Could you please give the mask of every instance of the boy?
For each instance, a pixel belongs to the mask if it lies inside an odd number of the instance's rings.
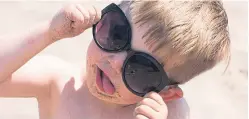
[[[40,119],[76,119],[80,118],[95,119],[130,119],[134,118],[139,119],[166,119],[187,118],[185,103],[181,100],[182,92],[180,88],[176,86],[169,86],[158,93],[154,92],[150,92],[143,96],[135,95],[134,91],[134,87],[129,84],[127,76],[124,78],[124,69],[129,62],[128,58],[137,56],[129,51],[142,52],[145,59],[152,62],[158,62],[163,69],[166,73],[168,78],[177,84],[182,84],[188,81],[195,76],[213,67],[219,62],[229,56],[229,48],[230,42],[227,30],[227,19],[226,14],[219,1],[190,1],[186,2],[176,1],[136,1],[132,2],[122,2],[119,7],[112,5],[108,7],[100,20],[101,13],[93,7],[89,8],[78,5],[69,5],[56,14],[52,20],[26,35],[17,37],[14,43],[7,43],[7,38],[2,40],[4,45],[1,47],[0,54],[0,97],[34,97],[38,99]],[[93,30],[94,40],[90,43],[87,53],[87,65],[80,68],[71,65],[57,58],[45,57],[39,57],[31,58],[52,43],[65,38],[77,36],[93,25]],[[125,49],[126,47],[122,44],[128,44],[129,48]],[[144,60],[139,60],[134,64],[138,64]],[[156,81],[156,76],[150,80]],[[148,81],[147,77],[143,77]]]

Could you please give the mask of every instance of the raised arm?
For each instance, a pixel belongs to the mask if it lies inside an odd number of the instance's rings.
[[[37,87],[47,85],[49,85],[44,78],[48,79],[50,76],[46,77],[43,75],[47,75],[48,72],[44,72],[44,69],[38,67],[44,67],[36,64],[40,62],[28,63],[25,67],[21,67],[33,57],[40,52],[49,45],[61,39],[66,38],[72,37],[76,36],[80,34],[85,30],[89,28],[96,22],[99,20],[100,16],[99,12],[92,6],[87,8],[77,4],[78,5],[70,5],[66,6],[59,11],[50,21],[37,26],[37,27],[30,30],[21,35],[15,34],[17,35],[10,36],[0,37],[0,90],[0,96],[24,96],[23,93],[30,93],[30,91],[35,91]],[[30,94],[26,96],[30,96],[34,94]],[[29,66],[28,64],[33,64]],[[37,66],[35,68],[32,66]]]
[[[88,28],[99,19],[99,15],[97,14],[97,10],[93,7],[88,9],[84,8],[80,5],[68,5],[58,12],[55,16],[51,21],[38,26],[37,28],[31,29],[22,35],[8,36],[0,38],[1,45],[0,50],[0,82],[4,81],[7,78],[14,72],[23,65],[31,58],[41,51],[46,47],[57,40],[69,37],[73,37],[78,35]]]
[[[2,82],[6,79],[11,76],[12,72],[13,73],[23,65],[34,56],[45,48],[53,42],[52,38],[49,33],[49,23],[43,23],[36,28],[32,29],[28,32],[22,35],[16,35],[9,37],[7,36],[0,38],[1,43],[0,52],[0,82]]]

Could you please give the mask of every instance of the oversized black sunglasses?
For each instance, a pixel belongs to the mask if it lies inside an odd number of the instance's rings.
[[[132,36],[131,27],[125,15],[121,9],[116,4],[112,3],[102,10],[101,20],[96,23],[93,27],[93,36],[94,40],[99,48],[107,52],[118,52],[127,51],[128,55],[123,65],[122,70],[122,78],[127,88],[133,93],[139,96],[143,96],[147,93],[151,91],[159,92],[167,86],[173,85],[177,85],[178,83],[168,78],[168,77],[162,66],[158,61],[148,54],[142,52],[138,52],[131,49],[131,40]]]

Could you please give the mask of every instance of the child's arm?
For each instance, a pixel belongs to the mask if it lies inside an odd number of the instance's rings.
[[[16,71],[9,77],[3,81],[0,85],[0,97],[48,97],[50,89],[49,87],[51,83],[55,78],[56,76],[56,72],[52,70],[51,66],[56,68],[56,65],[59,61],[55,61],[54,59],[47,57],[44,58],[40,56],[36,56],[28,61],[28,62]],[[60,64],[63,66],[66,64]]]
[[[8,77],[9,79],[12,73],[13,73],[23,65],[30,59],[45,48],[46,47],[53,42],[53,41],[48,31],[49,27],[49,23],[45,23],[39,26],[39,28],[33,29],[29,32],[23,35],[9,36],[4,37],[0,38],[1,43],[0,52],[0,82],[1,82],[5,81]]]
[[[50,95],[50,90],[55,82],[62,79],[64,80],[65,76],[72,76],[73,70],[74,70],[70,64],[68,64],[62,60],[53,56],[43,55],[41,56],[36,56],[31,59],[25,64],[11,75],[8,79],[4,80],[4,82],[0,84],[0,97],[29,97],[44,98],[48,98]]]
[[[31,91],[35,92],[35,87],[39,85],[43,85],[41,80],[46,80],[43,78],[51,78],[49,77],[44,77],[42,72],[38,75],[32,75],[38,72],[32,72],[32,66],[26,70],[22,70],[21,68],[19,72],[14,72],[17,70],[30,60],[34,56],[45,48],[49,45],[56,41],[60,39],[77,36],[78,35],[88,28],[92,26],[95,22],[99,20],[100,16],[99,12],[94,8],[92,7],[88,9],[83,8],[79,5],[70,5],[65,7],[57,13],[51,21],[43,24],[37,28],[30,30],[27,34],[21,35],[17,35],[13,37],[6,37],[0,38],[1,43],[0,50],[0,97],[12,90],[8,87],[19,87],[19,93],[27,93],[22,89],[26,89],[28,87],[34,87],[34,91],[33,88],[30,88]],[[11,96],[19,96],[19,94],[14,93],[16,94]],[[20,94],[21,97],[24,94]],[[28,95],[30,96],[34,94]],[[39,66],[42,67],[42,65]]]

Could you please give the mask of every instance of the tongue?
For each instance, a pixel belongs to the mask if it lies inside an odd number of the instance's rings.
[[[107,94],[111,94],[110,95],[114,93],[114,89],[115,90],[113,85],[110,81],[108,77],[103,73],[103,86],[104,90]]]

